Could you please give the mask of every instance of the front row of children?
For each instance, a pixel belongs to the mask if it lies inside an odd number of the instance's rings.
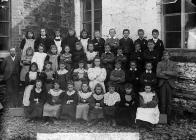
[[[89,125],[95,124],[99,121],[104,119],[113,126],[116,126],[116,124],[123,125],[135,126],[135,123],[149,128],[153,128],[153,125],[158,123],[159,119],[158,101],[156,94],[151,89],[151,85],[146,84],[144,88],[144,92],[140,92],[139,95],[135,94],[133,88],[132,84],[129,83],[125,84],[125,89],[123,93],[116,92],[115,87],[111,82],[108,87],[108,92],[105,92],[101,84],[97,83],[93,91],[91,91],[87,82],[83,82],[82,86],[80,91],[75,90],[73,82],[68,82],[66,91],[60,89],[60,85],[58,81],[53,81],[53,86],[47,93],[44,87],[42,80],[38,80],[34,81],[35,85],[31,91],[30,98],[29,97],[30,105],[24,109],[27,115],[30,120],[39,119],[49,121],[53,121],[53,118],[67,120],[82,120],[87,121]]]

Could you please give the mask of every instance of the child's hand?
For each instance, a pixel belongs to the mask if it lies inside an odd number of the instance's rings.
[[[125,106],[129,106],[129,104],[127,103],[125,103]]]

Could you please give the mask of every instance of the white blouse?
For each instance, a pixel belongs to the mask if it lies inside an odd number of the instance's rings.
[[[95,67],[93,68],[89,68],[88,71],[88,76],[89,80],[92,80],[90,81],[95,80],[102,82],[104,82],[104,81],[106,78],[107,73],[106,72],[105,68]]]
[[[149,93],[143,92],[138,93],[141,95],[144,101],[144,103],[148,103],[148,102],[152,101],[152,100],[155,95],[155,93],[151,92]]]
[[[85,54],[87,51],[87,47],[89,38],[84,39],[80,38],[82,39],[80,41],[83,47]]]
[[[108,92],[105,94],[104,95],[104,103],[109,106],[114,106],[117,101],[118,103],[121,99],[120,100],[120,95],[116,92],[112,93],[112,94]]]
[[[94,51],[92,52],[87,51],[86,54],[87,60],[90,61],[91,61],[96,57],[97,53],[97,52]]]

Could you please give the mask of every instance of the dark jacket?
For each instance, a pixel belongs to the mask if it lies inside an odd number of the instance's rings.
[[[92,40],[92,41],[94,45],[94,51],[99,52],[99,56],[101,57],[102,53],[104,53],[105,40],[102,38],[99,39],[99,40],[95,38]]]

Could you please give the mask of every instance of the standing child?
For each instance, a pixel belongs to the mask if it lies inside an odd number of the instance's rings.
[[[82,45],[84,52],[85,54],[88,50],[87,48],[89,40],[88,32],[84,29],[83,29],[80,34],[80,41]]]
[[[54,72],[57,71],[58,67],[58,53],[57,46],[55,45],[51,45],[50,50],[46,58],[46,60],[49,60],[47,61],[52,62],[52,69]]]
[[[111,50],[112,53],[115,54],[117,53],[117,48],[119,45],[119,40],[116,36],[115,38],[116,32],[117,31],[113,28],[109,30],[109,38],[107,38],[105,44],[110,46]]]
[[[111,84],[109,84],[109,93],[108,91],[105,95],[104,93],[104,115],[107,121],[109,121],[110,125],[111,123],[114,128],[116,125],[116,108],[117,108],[119,103],[121,99],[119,93],[115,92],[115,86]]]
[[[67,86],[67,90],[68,89],[63,95],[62,93],[62,102],[60,114],[60,119],[64,119],[75,120],[76,118],[76,108],[78,101],[78,94],[76,90],[74,90],[74,86],[73,83],[69,82]]]
[[[89,104],[89,99],[91,98],[92,94],[88,85],[88,83],[83,83],[82,86],[82,90],[78,92],[78,104],[76,110],[76,119],[84,119],[82,120],[88,121]]]
[[[98,52],[99,56],[100,58],[103,52],[104,53],[105,40],[102,38],[101,37],[100,31],[96,30],[94,34],[94,39],[92,41],[94,45],[94,51]]]
[[[59,118],[60,109],[61,101],[61,97],[60,99],[62,92],[63,94],[63,90],[60,89],[60,86],[58,82],[56,80],[53,84],[53,88],[51,88],[47,94],[46,103],[44,104],[43,113],[43,118],[44,116],[46,121],[50,121],[53,122],[52,118],[48,118],[50,117]]]
[[[82,46],[80,42],[76,42],[76,48],[74,52],[71,54],[73,54],[72,58],[73,64],[73,68],[77,68],[77,66],[80,60],[82,60],[86,61],[86,56],[83,50]]]
[[[94,59],[98,54],[98,53],[94,51],[94,47],[92,42],[89,42],[88,45],[88,51],[86,52],[87,62],[87,66],[88,68],[92,68],[93,61]]]
[[[135,40],[134,44],[139,43],[141,47],[141,51],[143,52],[147,49],[148,49],[147,45],[147,41],[144,37],[144,30],[142,29],[138,29],[138,34],[139,38],[136,40]]]
[[[121,62],[121,65],[123,66],[121,66],[123,70],[126,70],[127,68],[127,57],[123,54],[123,50],[120,46],[117,50],[117,55],[115,61],[116,63],[117,61]]]
[[[106,78],[107,73],[104,67],[103,69],[101,66],[101,59],[98,57],[97,56],[94,60],[94,64],[93,68],[89,68],[88,71],[88,75],[89,81],[90,79],[89,85],[92,91],[94,91],[94,89],[97,83],[100,83],[102,86],[104,90],[104,92],[106,91],[105,88],[104,82]]]
[[[62,40],[61,36],[60,29],[57,29],[55,32],[55,36],[53,45],[54,44],[55,44],[57,48],[57,54],[60,54],[62,50],[62,45],[61,47]]]
[[[43,108],[45,101],[46,97],[46,93],[44,89],[43,84],[41,80],[36,80],[35,85],[35,86],[32,90],[30,96],[30,100],[29,98],[30,102],[29,113],[29,118],[32,119],[38,119],[42,118],[43,112]]]
[[[34,53],[33,57],[31,61],[33,63],[34,62],[38,64],[38,68],[39,72],[42,72],[44,65],[45,60],[47,55],[48,54],[44,53],[44,47],[41,43],[38,48],[39,51]]]
[[[81,89],[81,86],[84,81],[88,81],[87,69],[86,71],[85,66],[85,62],[82,60],[81,60],[78,65],[79,66],[76,70],[75,68],[73,72],[74,88],[78,91],[82,90]]]
[[[146,91],[138,93],[140,94],[139,108],[138,106],[136,116],[136,122],[139,126],[144,127],[146,127],[149,131],[149,129],[151,130],[153,129],[153,125],[157,124],[159,121],[159,117],[160,113],[158,107],[158,101],[156,93],[152,91],[151,86],[149,85],[145,85],[145,90]]]
[[[20,80],[23,84],[25,82],[25,78],[26,74],[29,70],[31,64],[31,60],[33,56],[34,51],[32,51],[34,50],[30,47],[26,49],[26,53],[25,54],[21,59],[21,63],[19,63],[23,66],[22,67],[20,74]]]
[[[89,106],[90,106],[89,109],[89,121],[91,121],[91,124],[96,124],[99,120],[104,118],[103,113],[103,104],[104,106],[103,102],[104,98],[103,99],[104,95],[104,91],[102,85],[98,83],[95,87],[93,95],[91,97],[89,103],[90,101]]]

